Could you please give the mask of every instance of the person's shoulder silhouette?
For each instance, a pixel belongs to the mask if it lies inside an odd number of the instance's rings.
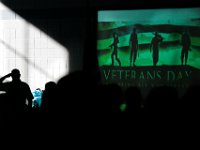
[[[30,88],[28,84],[22,81],[21,81],[20,77],[21,77],[20,71],[17,69],[13,69],[11,72],[0,79],[0,90],[5,91],[9,98],[9,101],[13,108],[14,109],[18,111],[23,111],[31,108],[32,106],[32,102],[33,96],[31,92]],[[11,77],[12,79],[12,81],[4,83],[2,82],[7,78],[8,78]],[[28,105],[26,104],[26,100],[28,100]]]

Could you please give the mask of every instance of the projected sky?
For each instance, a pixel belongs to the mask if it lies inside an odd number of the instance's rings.
[[[155,35],[155,32],[157,32],[161,35],[163,39],[161,43],[159,43],[159,58],[157,66],[168,65],[181,65],[181,53],[182,49],[181,40],[183,34],[186,29],[189,34],[191,41],[190,51],[188,53],[188,57],[187,64],[196,68],[200,70],[200,8],[185,8],[183,9],[169,9],[135,10],[111,11],[98,11],[98,38],[97,45],[99,65],[102,66],[107,65],[111,65],[112,61],[111,57],[114,47],[109,47],[113,42],[113,33],[117,33],[119,42],[118,43],[118,57],[121,62],[121,66],[130,66],[130,45],[129,47],[130,38],[133,28],[135,28],[138,39],[138,51],[137,58],[135,62],[136,66],[153,66],[152,53],[150,53],[150,46],[152,39]],[[113,65],[118,66],[116,59]]]

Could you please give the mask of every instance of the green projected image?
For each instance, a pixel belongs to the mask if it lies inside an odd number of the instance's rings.
[[[126,88],[132,86],[140,87],[142,89],[156,87],[165,85],[183,89],[187,88],[191,85],[200,85],[200,8],[174,8],[172,9],[155,9],[133,10],[103,10],[98,12],[98,20],[97,47],[98,61],[101,74],[102,83],[107,84],[112,83],[116,83],[122,87]]]
[[[200,70],[200,8],[186,8],[182,9],[162,9],[140,10],[106,11],[98,11],[98,29],[97,46],[99,66],[119,66],[123,67],[138,66],[159,66],[188,65]]]

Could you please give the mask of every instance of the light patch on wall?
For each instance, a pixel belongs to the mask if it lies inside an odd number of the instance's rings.
[[[10,73],[13,68],[18,68],[20,71],[22,76],[21,77],[22,81],[24,81],[28,83],[32,91],[38,88],[44,89],[45,83],[49,81],[54,81],[56,82],[64,75],[68,74],[69,70],[69,57],[67,49],[49,36],[39,29],[34,26],[12,11],[1,3],[0,4],[0,77]]]

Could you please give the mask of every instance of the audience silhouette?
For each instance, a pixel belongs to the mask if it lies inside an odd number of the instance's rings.
[[[22,112],[24,112],[29,110],[32,108],[32,104],[33,96],[30,89],[29,85],[26,83],[21,81],[20,78],[21,75],[19,70],[17,69],[13,69],[11,72],[0,79],[0,89],[1,91],[5,91],[9,100],[10,107],[11,107],[13,111]],[[12,81],[11,82],[7,82],[3,83],[4,79],[11,77],[12,77]],[[28,101],[28,104],[25,103],[27,103],[26,100]]]
[[[176,112],[178,109],[178,94],[176,89],[172,87],[164,86],[160,86],[162,87],[157,87],[152,89],[149,94],[145,102],[144,109],[145,107],[145,114],[147,118],[156,119],[165,120],[172,121],[174,117],[175,119],[176,113]]]
[[[47,82],[45,85],[45,90],[43,91],[42,98],[41,110],[44,112],[53,112],[54,103],[56,102],[57,94],[57,89],[56,85],[57,86],[55,82],[53,81],[49,81],[51,82]]]
[[[20,71],[17,69],[13,69],[10,73],[0,78],[0,91],[4,91],[5,92],[4,94],[0,96],[0,99],[3,95],[3,104],[4,109],[2,110],[3,112],[3,124],[9,128],[12,129],[19,127],[25,127],[26,124],[29,128],[29,124],[28,126],[27,123],[31,118],[32,104],[33,96],[31,92],[30,88],[28,84],[20,80],[20,75],[21,77]],[[7,78],[8,78],[11,77],[12,79],[12,81],[8,82],[2,82]]]
[[[198,85],[192,85],[194,86],[190,86],[185,93],[181,99],[180,106],[180,112],[181,114],[179,115],[183,115],[182,118],[183,116],[186,117],[196,116],[198,115],[200,110],[199,108],[200,104],[199,97],[200,86]]]
[[[133,125],[133,122],[139,125],[144,124],[144,121],[149,121],[149,119],[161,119],[170,122],[174,121],[177,116],[188,116],[196,114],[199,112],[198,92],[200,88],[199,86],[194,86],[189,88],[185,95],[179,98],[178,96],[178,92],[174,87],[162,86],[153,88],[145,99],[143,99],[140,89],[136,87],[130,87],[126,89],[123,89],[116,84],[106,84],[108,85],[98,84],[94,80],[90,80],[91,77],[85,72],[79,70],[61,78],[56,84],[54,81],[46,82],[42,97],[41,111],[32,111],[31,115],[27,116],[26,121],[31,119],[34,121],[30,121],[31,126],[36,125],[38,122],[43,123],[47,123],[56,122],[59,126],[61,123],[64,127],[66,125],[66,121],[72,125],[77,124],[83,124],[82,119],[84,119],[84,125],[88,125],[89,121],[92,125],[105,122],[111,125],[124,123],[125,124]],[[17,69],[13,69],[11,73],[5,76],[0,79],[0,90],[7,92],[3,94],[0,94],[1,103],[0,110],[0,120],[5,120],[5,117],[10,117],[11,112],[26,112],[31,109],[33,96],[28,85],[20,80],[20,71]],[[3,83],[4,80],[9,77],[12,77],[12,81]],[[122,113],[120,106],[126,104],[125,110]],[[26,105],[26,98],[28,101],[28,105]],[[22,123],[25,122],[21,120]]]
[[[125,95],[126,107],[125,112],[128,113],[139,115],[140,112],[141,114],[142,109],[142,105],[143,99],[141,93],[141,91],[136,87],[130,87],[125,91]]]

